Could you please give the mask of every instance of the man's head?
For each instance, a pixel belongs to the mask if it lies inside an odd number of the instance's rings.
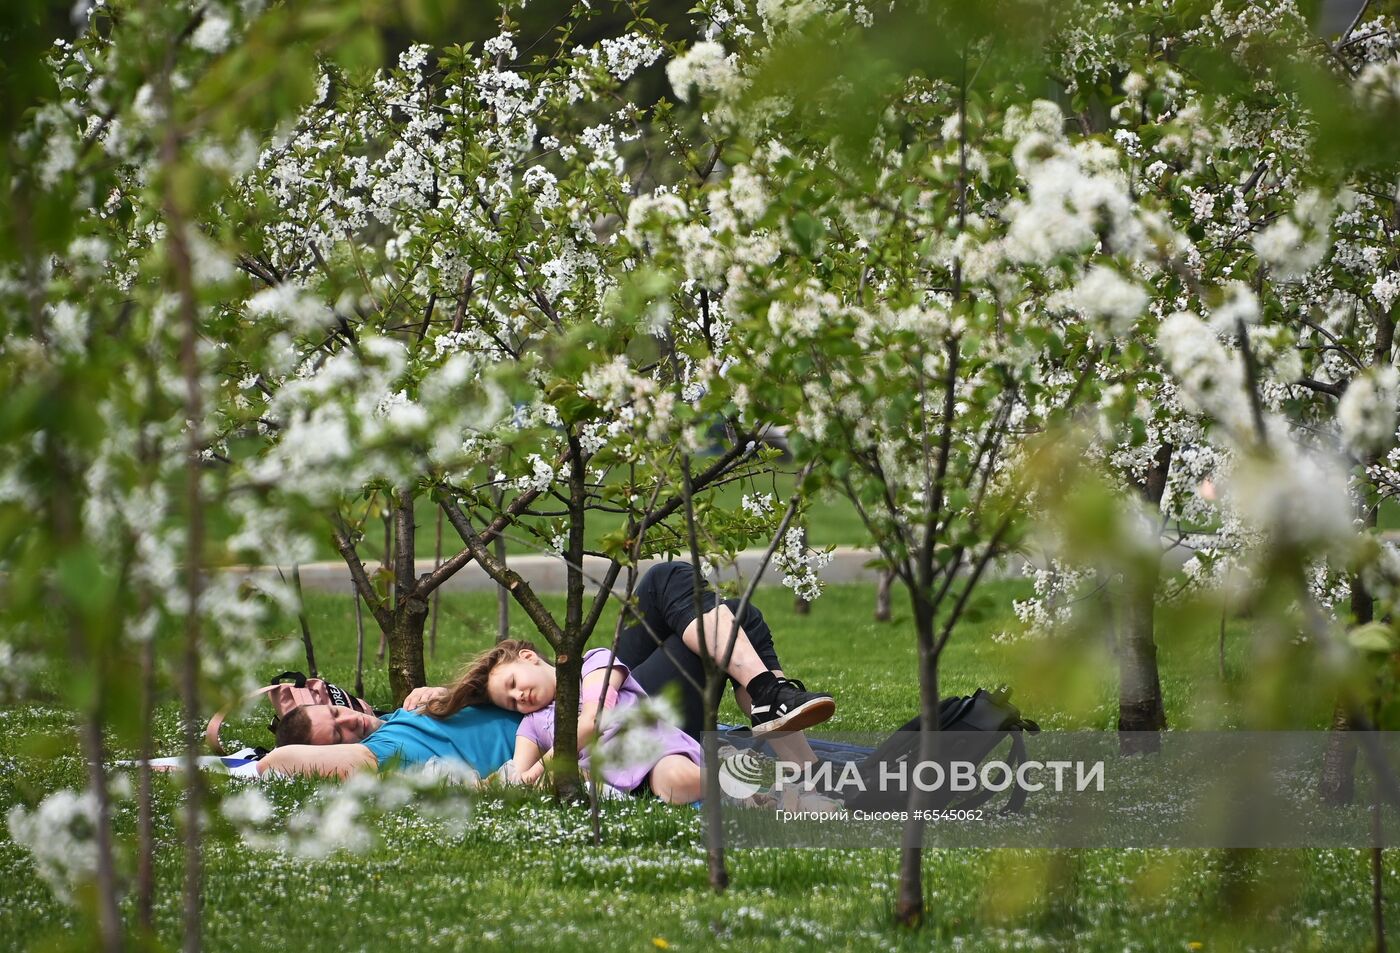
[[[323,745],[359,742],[379,728],[382,722],[377,718],[343,706],[327,705],[306,705],[295,708],[280,719],[276,731],[276,746],[295,744]]]

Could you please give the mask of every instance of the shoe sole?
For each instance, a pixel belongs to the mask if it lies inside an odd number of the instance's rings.
[[[818,698],[809,701],[778,718],[752,727],[751,733],[756,736],[779,731],[800,731],[824,722],[834,714],[836,707],[834,699],[828,698]]]

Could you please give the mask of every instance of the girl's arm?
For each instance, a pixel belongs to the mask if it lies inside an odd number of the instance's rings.
[[[516,738],[515,752],[511,762],[513,778],[508,775],[508,780],[516,780],[521,783],[532,784],[542,776],[544,767],[541,749],[535,741],[519,733]]]
[[[587,674],[582,680],[580,691],[581,707],[578,725],[578,745],[581,750],[592,739],[599,710],[599,696],[605,675],[609,674],[606,668],[601,668]],[[617,703],[617,692],[625,681],[627,671],[618,666],[614,666],[609,676],[609,686],[602,707],[611,708]]]

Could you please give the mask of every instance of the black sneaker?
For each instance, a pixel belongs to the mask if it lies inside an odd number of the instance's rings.
[[[800,731],[824,722],[833,715],[836,707],[834,699],[828,694],[808,692],[800,680],[780,678],[776,687],[762,697],[754,697],[751,713],[752,731],[755,736],[775,731]]]

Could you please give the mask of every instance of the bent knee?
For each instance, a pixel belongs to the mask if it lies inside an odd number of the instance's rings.
[[[704,790],[704,776],[699,765],[683,755],[668,755],[659,761],[650,774],[650,788],[659,799],[674,804],[687,804],[703,798]]]

